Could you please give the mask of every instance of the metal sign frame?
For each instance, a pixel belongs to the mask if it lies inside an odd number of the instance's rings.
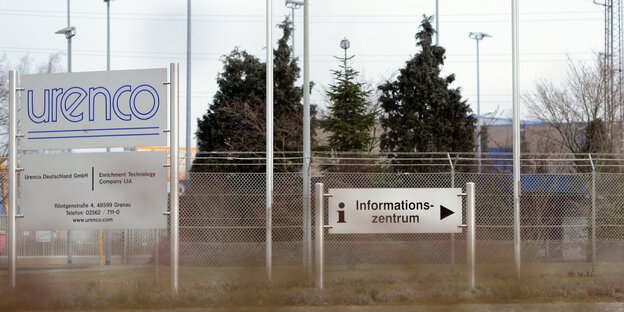
[[[24,169],[21,175],[19,200],[22,214],[26,216],[18,221],[19,230],[114,230],[137,229],[163,229],[167,227],[167,220],[161,213],[167,209],[167,169],[162,166],[167,157],[166,151],[151,151],[149,152],[116,152],[45,154],[25,154],[21,156],[21,165]]]
[[[315,200],[316,204],[315,211],[315,287],[322,290],[324,286],[324,230],[333,227],[330,225],[325,225],[324,218],[324,203],[326,197],[332,197],[334,194],[325,194],[324,183],[316,183],[315,188],[316,196]],[[466,240],[467,246],[467,263],[469,268],[468,281],[470,289],[475,287],[475,195],[474,189],[475,185],[472,181],[466,184],[466,193],[456,194],[459,196],[466,196],[466,224],[457,226],[467,230],[467,236]]]
[[[327,191],[332,194],[328,201],[328,224],[332,226],[329,230],[329,234],[366,234],[411,233],[461,233],[461,229],[456,227],[462,223],[462,197],[456,195],[463,191],[459,188],[331,188]]]
[[[8,145],[9,151],[8,160],[9,164],[8,183],[8,205],[8,221],[9,225],[8,234],[8,274],[9,284],[12,289],[16,289],[16,266],[17,262],[16,229],[16,218],[23,217],[17,214],[17,172],[22,171],[22,168],[17,167],[17,139],[25,136],[17,132],[17,92],[25,89],[17,87],[17,70],[9,70],[9,132]],[[170,163],[163,166],[169,166],[171,180],[176,182],[179,178],[178,155],[179,141],[179,63],[170,63],[170,81],[162,84],[170,86],[170,128],[162,131],[170,133]],[[179,191],[177,183],[170,183],[170,211],[163,213],[170,216],[171,286],[172,293],[177,294],[178,290],[179,263],[178,259],[179,245]]]

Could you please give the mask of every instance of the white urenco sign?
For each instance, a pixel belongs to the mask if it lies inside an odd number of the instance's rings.
[[[26,150],[107,147],[166,146],[166,135],[163,131],[167,124],[167,90],[163,82],[167,81],[167,69],[155,69],[93,72],[26,75],[21,76],[21,83],[24,90],[20,95],[21,103],[20,117],[22,133],[26,136],[20,141],[21,148]]]
[[[331,196],[328,201],[328,219],[330,227],[329,234],[386,233],[461,233],[462,229],[457,227],[462,224],[462,197],[457,196],[463,191],[459,188],[375,188],[371,189],[328,189]]]
[[[20,176],[20,194],[21,212],[25,217],[18,222],[21,230],[83,230],[116,229],[166,228],[166,218],[163,214],[167,209],[167,173],[162,164],[166,162],[166,151],[156,152],[123,152],[117,153],[29,154],[22,156],[22,165],[24,169]]]

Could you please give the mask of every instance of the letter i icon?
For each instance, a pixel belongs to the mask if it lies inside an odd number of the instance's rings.
[[[339,210],[338,213],[338,222],[336,223],[346,223],[345,218],[345,212],[344,210]],[[340,209],[344,209],[344,205],[345,206],[343,202],[340,202],[338,206],[339,208]]]

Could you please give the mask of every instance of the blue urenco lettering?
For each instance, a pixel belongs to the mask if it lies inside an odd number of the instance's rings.
[[[160,101],[158,93],[154,87],[146,84],[142,84],[133,88],[131,85],[123,85],[113,92],[104,87],[92,87],[85,89],[78,87],[71,87],[67,89],[59,88],[44,89],[41,100],[37,95],[36,101],[33,90],[27,90],[27,111],[29,119],[35,123],[52,123],[63,119],[73,123],[82,122],[85,118],[91,121],[104,118],[108,121],[114,118],[124,121],[131,121],[133,117],[142,120],[148,120],[155,116],[160,106]],[[144,102],[149,103],[151,97],[151,105],[146,112],[146,107],[137,107],[137,99],[140,95]],[[104,106],[104,116],[96,116],[96,109],[100,106]],[[128,93],[128,101],[122,101],[120,99],[124,93]]]

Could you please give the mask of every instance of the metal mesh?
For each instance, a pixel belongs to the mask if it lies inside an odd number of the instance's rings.
[[[451,264],[451,251],[450,234],[326,234],[326,265],[347,265],[342,269],[352,269],[357,265],[372,265],[388,264],[405,265],[419,263]],[[392,173],[339,173],[331,172],[320,179],[325,185],[326,189],[337,188],[439,188],[451,186],[451,177],[449,173],[398,174]]]
[[[578,162],[579,156],[557,156],[553,160],[526,156],[521,179],[521,237],[523,274],[590,272],[594,261],[597,271],[607,273],[611,263],[621,263],[624,255],[624,212],[621,204],[624,200],[624,173],[619,173],[620,164],[603,162],[603,168]],[[513,211],[513,186],[508,157],[503,155],[481,161],[482,173],[476,173],[477,163],[470,155],[449,157],[445,154],[422,157],[408,154],[399,160],[382,155],[360,159],[348,157],[339,158],[323,155],[313,158],[312,184],[322,181],[327,188],[430,188],[465,187],[466,182],[476,182],[476,250],[478,275],[493,278],[514,274]],[[180,285],[185,286],[216,280],[265,280],[266,226],[265,173],[228,172],[225,160],[222,172],[191,172],[187,177],[187,187],[180,199]],[[18,280],[27,272],[64,270],[60,274],[81,274],[81,282],[106,281],[113,283],[158,283],[166,287],[169,280],[169,230],[118,230],[105,232],[93,231],[72,231],[68,244],[68,231],[22,231],[18,229]],[[325,251],[328,282],[355,276],[359,278],[384,278],[396,276],[396,272],[432,272],[447,274],[465,272],[465,234],[406,234],[342,235],[326,233]],[[276,274],[296,280],[304,280],[303,223],[303,178],[300,172],[275,173],[272,217],[272,260]],[[4,209],[0,215],[0,233],[5,233],[8,227]],[[0,258],[1,269],[6,270],[6,247]],[[6,194],[6,171],[0,178]],[[112,265],[99,266],[109,258]],[[1,196],[1,204],[6,205],[6,196]],[[591,240],[595,229],[596,240]]]

